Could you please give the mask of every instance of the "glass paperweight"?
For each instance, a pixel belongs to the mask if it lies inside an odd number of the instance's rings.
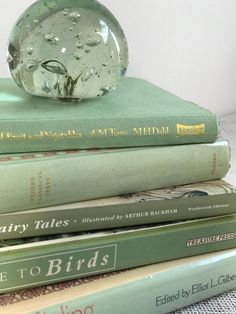
[[[29,93],[37,96],[59,98],[73,98],[77,99],[92,98],[103,95],[115,88],[120,81],[125,75],[128,64],[128,48],[127,41],[120,25],[108,9],[95,0],[39,0],[24,12],[15,25],[10,35],[8,51],[8,62],[11,74],[17,85]]]

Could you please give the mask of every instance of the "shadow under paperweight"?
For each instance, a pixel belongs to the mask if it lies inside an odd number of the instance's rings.
[[[11,74],[17,85],[30,94],[45,97],[75,99],[92,98],[103,95],[115,88],[125,75],[128,64],[128,44],[120,24],[108,9],[95,0],[38,0],[24,12],[14,26],[9,39],[8,62]]]

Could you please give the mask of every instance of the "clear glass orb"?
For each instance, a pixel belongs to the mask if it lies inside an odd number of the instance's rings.
[[[29,93],[37,96],[59,98],[92,98],[103,95],[115,88],[120,81],[125,75],[128,64],[128,48],[127,41],[120,25],[108,9],[95,0],[39,0],[26,10],[16,23],[10,35],[8,51],[8,62],[11,74],[17,85]]]

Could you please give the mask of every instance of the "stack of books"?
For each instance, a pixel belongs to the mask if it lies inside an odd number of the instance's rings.
[[[143,80],[127,77],[117,90],[101,98],[76,103],[33,97],[18,89],[10,79],[0,79],[0,198],[0,312],[24,314],[80,313],[85,314],[166,313],[236,287],[235,263],[236,259],[236,189],[221,179],[227,174],[230,164],[230,150],[228,141],[218,139],[219,129],[217,116],[197,105],[181,99]]]

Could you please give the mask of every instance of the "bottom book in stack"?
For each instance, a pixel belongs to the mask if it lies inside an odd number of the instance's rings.
[[[28,314],[94,314],[103,314],[107,313],[120,314],[167,313],[172,311],[232,289],[236,286],[236,273],[235,269],[236,259],[236,249],[219,252],[181,259],[164,263],[155,264],[130,270],[75,280],[43,287],[0,296],[0,312],[3,314],[7,313]]]

